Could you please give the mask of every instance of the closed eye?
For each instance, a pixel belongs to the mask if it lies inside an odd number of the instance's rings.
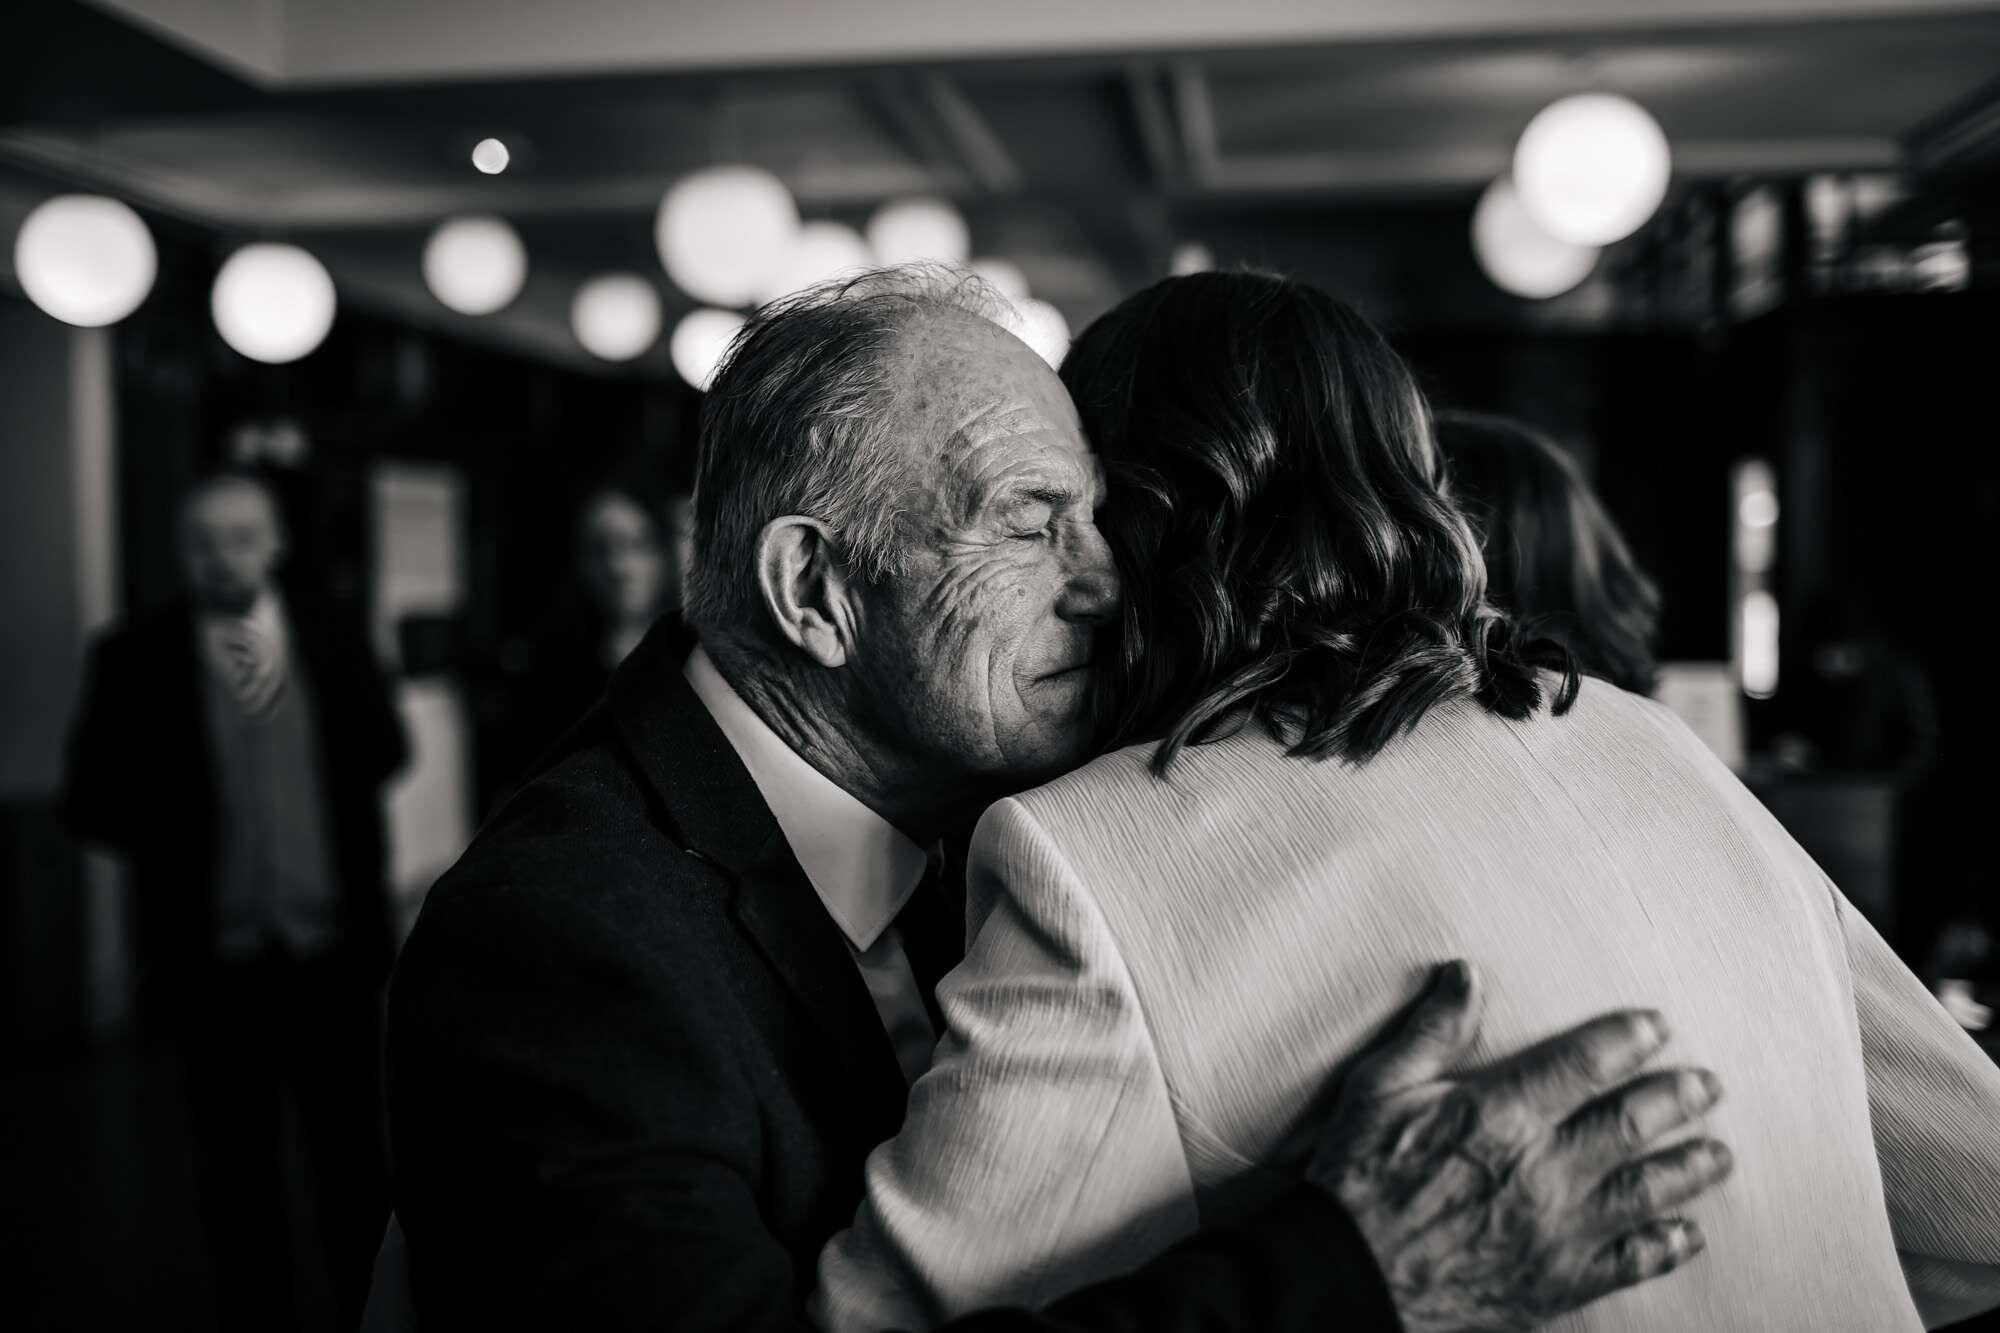
[[[1013,506],[1007,516],[1007,526],[1011,537],[1029,540],[1041,540],[1047,537],[1055,516],[1054,505],[1045,499],[1024,497],[1023,501]]]

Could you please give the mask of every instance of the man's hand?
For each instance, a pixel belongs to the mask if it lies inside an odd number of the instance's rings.
[[[1669,1036],[1657,1013],[1630,1011],[1600,1017],[1474,1075],[1450,1076],[1478,1031],[1478,980],[1465,963],[1446,964],[1387,1040],[1357,1062],[1340,1088],[1326,1135],[1308,1170],[1309,1180],[1332,1193],[1352,1215],[1380,1265],[1407,1333],[1525,1330],[1622,1287],[1672,1271],[1706,1244],[1695,1223],[1668,1214],[1728,1175],[1732,1160],[1725,1144],[1697,1136],[1662,1148],[1659,1142],[1717,1103],[1721,1086],[1707,1070],[1669,1070],[1633,1077]]]

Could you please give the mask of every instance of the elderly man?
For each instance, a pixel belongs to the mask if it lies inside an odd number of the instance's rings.
[[[431,894],[391,993],[391,1111],[401,1220],[423,1326],[798,1329],[818,1248],[854,1215],[867,1150],[894,1132],[939,1031],[932,985],[959,957],[964,929],[935,845],[995,796],[1071,767],[1084,755],[1086,678],[1095,632],[1118,604],[1118,575],[1090,517],[1103,487],[1059,380],[995,321],[979,290],[932,274],[893,271],[804,295],[753,320],[711,391],[702,422],[689,614],[701,643],[683,665],[656,634],[617,673],[605,699]],[[1657,1081],[1618,1088],[1664,1039],[1655,1017],[1615,1015],[1470,1080],[1446,1077],[1475,1017],[1462,969],[1437,986],[1405,1029],[1349,1081],[1309,1179],[1248,1225],[1195,1236],[1132,1275],[1072,1295],[1045,1311],[977,1313],[956,1328],[1516,1329],[1673,1266],[1700,1244],[1682,1225],[1601,1206],[1606,1175],[1626,1169],[1643,1199],[1655,1138],[1685,1120]]]

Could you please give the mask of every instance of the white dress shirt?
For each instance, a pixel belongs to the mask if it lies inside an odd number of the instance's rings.
[[[925,875],[931,856],[881,816],[809,764],[775,734],[725,680],[704,649],[698,646],[684,665],[684,675],[750,773],[827,912],[841,930],[887,1031],[906,1079],[913,1081],[927,1068],[937,1036],[894,922]]]

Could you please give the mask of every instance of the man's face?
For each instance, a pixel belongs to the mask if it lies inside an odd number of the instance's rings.
[[[905,496],[907,554],[904,572],[861,590],[862,630],[855,662],[860,706],[906,750],[938,762],[940,779],[1021,785],[1064,771],[1082,759],[1088,737],[1086,710],[1095,633],[1118,608],[1118,578],[1110,552],[1093,521],[1104,483],[1067,394],[1051,369],[1028,347],[998,327],[970,316],[947,316],[905,337],[896,381],[914,489]]]
[[[580,533],[580,563],[582,577],[590,597],[605,617],[619,621],[649,619],[659,611],[668,582],[668,565],[651,517],[639,504],[619,493],[606,493],[593,501],[585,513]]]
[[[270,497],[258,484],[242,481],[223,481],[203,488],[186,501],[181,523],[181,552],[188,585],[196,602],[210,611],[239,615],[247,612],[270,580],[282,550],[282,537]]]

